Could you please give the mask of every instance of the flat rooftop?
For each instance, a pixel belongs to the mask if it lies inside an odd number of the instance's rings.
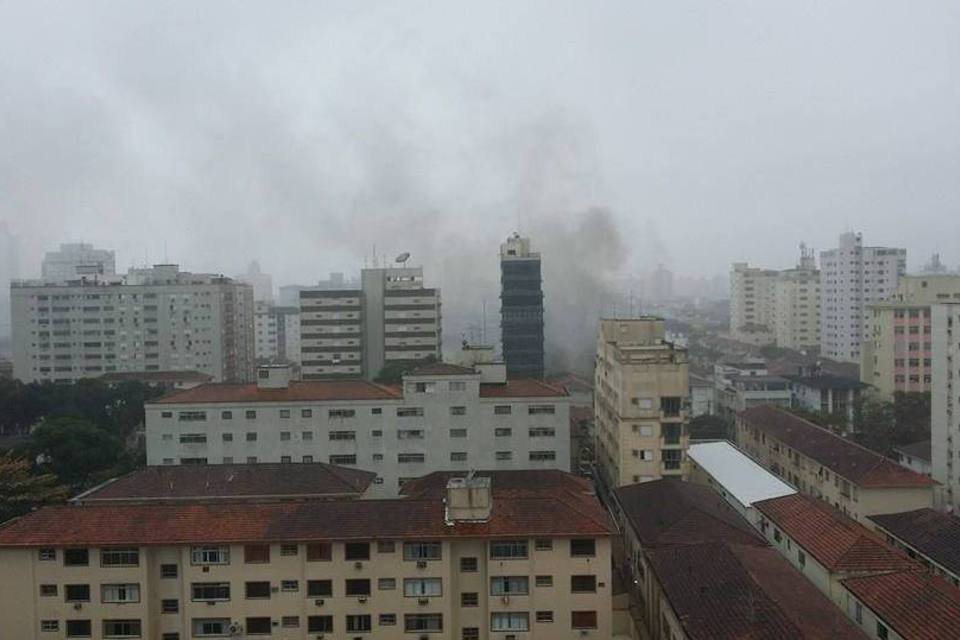
[[[711,475],[725,490],[744,506],[752,506],[754,502],[796,493],[795,489],[764,468],[727,441],[690,444],[688,451],[689,458]]]

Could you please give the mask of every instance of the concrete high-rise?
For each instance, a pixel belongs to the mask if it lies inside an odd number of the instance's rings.
[[[501,339],[508,378],[544,378],[544,300],[542,287],[541,260],[540,254],[531,251],[530,240],[515,233],[500,245],[501,284]]]
[[[746,263],[733,263],[730,278],[730,333],[733,338],[742,342],[758,345],[771,344],[775,342],[775,330],[776,311],[775,304],[776,284],[780,271],[751,267]]]
[[[26,382],[47,380],[64,382],[116,372],[197,371],[211,375],[217,382],[242,382],[252,380],[254,368],[253,300],[252,287],[218,275],[181,272],[176,265],[158,265],[147,269],[131,269],[127,276],[62,283],[36,281],[15,283],[11,289],[13,316],[13,356],[15,377]]]
[[[298,365],[300,357],[300,334],[299,307],[276,306],[264,301],[256,301],[255,306],[255,342],[256,356],[258,363],[288,363]]]
[[[932,337],[931,452],[932,476],[939,484],[936,497],[938,506],[955,511],[960,507],[960,410],[960,303],[941,303],[930,306],[930,324]]]
[[[861,233],[846,232],[840,235],[838,248],[821,252],[821,288],[820,323],[822,355],[839,361],[860,363],[862,344],[870,316],[869,305],[883,301],[893,293],[906,270],[906,250],[901,248],[879,247],[864,247]]]
[[[236,276],[236,280],[253,286],[254,300],[258,302],[263,301],[272,303],[274,299],[273,290],[273,282],[272,277],[268,274],[263,272],[258,261],[254,260],[249,263],[247,271],[243,274]]]
[[[0,221],[0,338],[11,336],[10,282],[19,276],[19,256],[17,239],[10,231],[5,221]]]
[[[647,317],[632,319],[603,319],[599,322],[595,373],[594,400],[597,464],[604,481],[611,487],[653,480],[663,477],[684,475],[685,452],[690,439],[687,429],[689,386],[689,365],[686,351],[665,340],[665,324],[663,319]]]
[[[115,252],[111,250],[97,249],[93,245],[85,243],[66,243],[60,245],[59,250],[47,252],[42,260],[41,275],[45,282],[61,283],[85,278],[89,279],[115,275]]]
[[[303,380],[314,380],[344,377],[376,378],[385,365],[412,365],[433,359],[439,360],[441,355],[441,309],[439,289],[424,287],[422,268],[416,267],[365,268],[361,275],[361,289],[307,289],[300,291],[301,356]]]

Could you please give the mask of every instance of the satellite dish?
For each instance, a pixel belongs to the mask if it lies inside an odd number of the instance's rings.
[[[395,262],[400,263],[404,263],[408,260],[410,256],[410,252],[403,252],[396,257]]]

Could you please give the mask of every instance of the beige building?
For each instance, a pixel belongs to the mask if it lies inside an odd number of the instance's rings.
[[[778,347],[802,351],[819,347],[820,342],[819,321],[820,276],[818,270],[811,268],[797,268],[780,272],[774,286],[774,297],[775,317],[774,324],[775,342]]]
[[[736,435],[738,447],[762,465],[797,488],[800,492],[824,501],[855,520],[866,523],[866,517],[874,514],[899,512],[932,506],[934,482],[928,477],[905,468],[880,455],[782,409],[762,405],[740,413],[737,418]]]
[[[0,614],[5,638],[45,640],[63,638],[182,640],[215,637],[297,639],[374,637],[378,640],[421,638],[452,640],[556,639],[611,638],[611,522],[586,482],[561,472],[511,472],[454,478],[438,473],[411,484],[405,499],[186,504],[106,504],[47,507],[0,528]]]
[[[689,388],[687,352],[666,341],[663,319],[649,317],[633,319],[602,319],[599,323],[594,391],[597,466],[604,479],[611,487],[652,480],[666,476],[681,476],[684,471],[684,458],[689,439],[687,429]]]
[[[933,353],[931,315],[931,305],[960,300],[960,275],[939,274],[901,277],[897,288],[887,301],[868,307],[868,325],[861,358],[861,381],[877,388],[888,399],[897,391],[912,392],[931,392],[933,378],[932,363]]]
[[[775,343],[776,309],[776,285],[780,271],[750,267],[748,263],[733,263],[730,278],[730,333],[734,339],[751,344],[762,345]]]

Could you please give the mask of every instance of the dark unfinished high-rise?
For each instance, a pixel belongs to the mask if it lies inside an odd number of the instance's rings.
[[[544,310],[540,254],[530,251],[530,240],[515,233],[500,246],[501,278],[501,337],[508,378],[542,378],[544,374]]]

